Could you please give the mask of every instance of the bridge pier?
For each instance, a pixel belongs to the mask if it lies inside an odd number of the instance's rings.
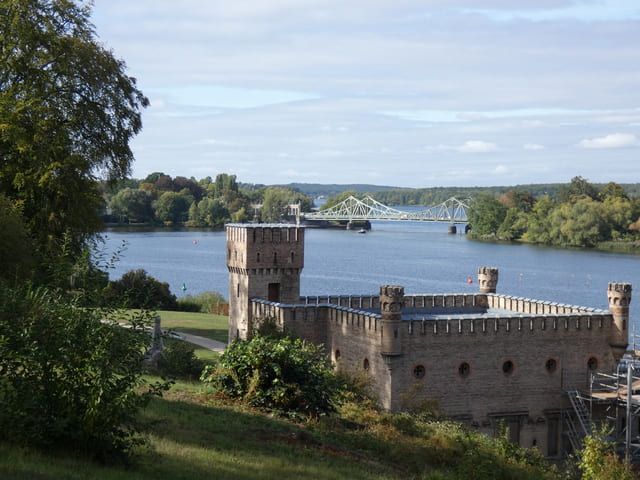
[[[451,234],[455,234],[457,233],[457,229],[455,224],[450,224],[448,228],[448,233]]]
[[[362,221],[351,221],[347,222],[346,226],[346,230],[348,230],[359,229],[357,230],[363,229],[369,231],[371,230],[371,225],[370,221],[366,220]]]

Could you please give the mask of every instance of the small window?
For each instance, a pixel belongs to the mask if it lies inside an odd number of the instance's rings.
[[[462,362],[458,367],[458,375],[462,378],[467,378],[470,376],[471,372],[471,367],[469,363],[467,362]]]
[[[260,252],[257,252],[256,260],[258,264],[259,263],[260,263],[261,258],[260,257]]]
[[[295,252],[291,251],[290,254],[290,263],[294,263],[295,257]]]
[[[598,357],[593,356],[588,358],[587,365],[588,370],[593,371],[597,370],[599,366],[599,362],[597,358]]]
[[[502,371],[505,376],[509,376],[512,375],[515,369],[515,366],[512,360],[507,360],[503,362],[502,367]]]
[[[552,374],[556,372],[557,368],[557,360],[554,358],[548,358],[545,362],[545,369],[548,374]]]
[[[334,353],[334,357],[336,362],[340,360],[341,354],[340,350],[338,349],[336,349]]]
[[[424,365],[420,364],[414,366],[413,371],[413,376],[417,379],[422,379],[425,377],[426,373],[426,369]]]
[[[363,361],[363,369],[366,371],[368,371],[370,367],[370,363],[367,357]]]

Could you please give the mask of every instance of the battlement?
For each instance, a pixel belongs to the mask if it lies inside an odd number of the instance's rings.
[[[227,265],[230,271],[248,273],[252,270],[261,271],[274,268],[303,269],[304,264],[304,227],[286,224],[229,224],[225,227],[227,231]]]
[[[408,336],[422,335],[431,336],[478,334],[506,335],[515,333],[548,334],[555,332],[575,332],[597,330],[610,331],[613,327],[613,317],[611,313],[596,309],[494,294],[437,294],[433,295],[410,295],[404,297],[403,317],[398,326]],[[256,320],[272,317],[281,328],[292,328],[307,331],[317,330],[320,324],[337,324],[350,327],[346,335],[381,335],[383,315],[380,311],[379,296],[344,296],[320,296],[302,297],[300,304],[283,304],[255,298],[251,300],[251,317]]]

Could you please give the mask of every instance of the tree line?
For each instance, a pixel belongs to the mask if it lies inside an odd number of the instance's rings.
[[[470,237],[474,239],[506,241],[516,241],[535,244],[569,247],[581,247],[626,248],[631,250],[640,248],[640,197],[633,197],[620,185],[612,182],[600,187],[577,175],[567,184],[558,185],[555,199],[548,195],[537,198],[526,190],[511,190],[497,196],[482,192],[473,198],[468,215],[471,230]]]
[[[311,198],[291,187],[259,186],[238,183],[235,175],[220,173],[213,179],[209,176],[199,180],[180,176],[172,177],[161,172],[154,172],[142,180],[128,179],[114,186],[104,186],[107,214],[103,217],[107,222],[135,224],[156,224],[175,226],[222,229],[225,223],[240,223],[248,221],[279,222],[286,218],[288,211],[288,205],[299,203],[303,211],[309,211],[314,203]]]
[[[372,197],[386,205],[395,206],[432,206],[437,205],[452,197],[462,199],[475,197],[481,194],[487,194],[497,197],[501,196],[512,190],[528,192],[531,196],[537,199],[546,195],[556,201],[559,193],[563,190],[565,183],[546,183],[544,184],[532,184],[511,186],[465,187],[435,187],[411,189],[407,188],[393,188],[370,190]],[[631,183],[629,184],[620,184],[630,198],[640,196],[640,183]],[[602,189],[607,186],[603,184],[593,184],[597,188]]]

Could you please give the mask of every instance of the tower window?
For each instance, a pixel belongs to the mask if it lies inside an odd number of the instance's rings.
[[[370,363],[367,357],[363,361],[363,369],[366,371],[368,371],[370,367]]]
[[[260,252],[257,252],[257,256],[256,259],[257,263],[260,263],[261,257],[260,259],[261,255],[260,257]]]
[[[588,370],[593,371],[597,370],[599,366],[599,362],[597,358],[598,357],[592,356],[587,361],[587,366]]]
[[[336,349],[334,353],[334,357],[336,362],[338,362],[340,360],[341,354],[340,350],[338,349]]]

